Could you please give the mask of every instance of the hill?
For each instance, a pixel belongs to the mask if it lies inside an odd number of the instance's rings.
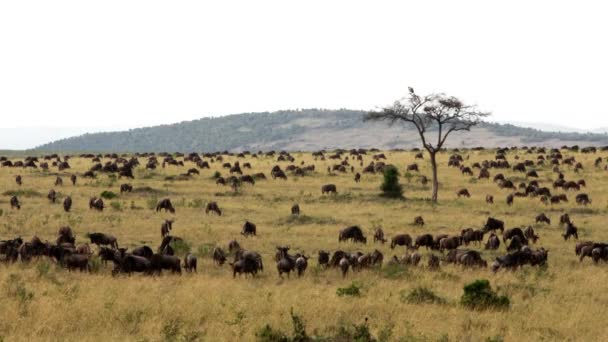
[[[366,123],[361,121],[365,111],[345,110],[304,109],[272,112],[238,114],[220,117],[206,118],[167,125],[133,129],[127,131],[87,134],[55,141],[39,146],[35,150],[48,151],[182,151],[250,150],[286,149],[284,150],[312,150],[337,148],[372,147],[384,149],[418,147],[419,143],[416,133],[411,127],[396,125],[390,128],[382,123]],[[523,128],[508,124],[484,123],[468,133],[454,134],[448,142],[449,147],[534,145],[559,146],[566,144],[597,145],[608,145],[608,135],[555,132],[546,132],[530,128]]]

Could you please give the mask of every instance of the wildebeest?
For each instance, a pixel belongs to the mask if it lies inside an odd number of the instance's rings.
[[[77,180],[77,176],[75,175],[71,175],[70,178],[71,181],[74,186],[76,185]]]
[[[172,225],[174,221],[175,220],[165,220],[161,225],[161,238],[163,238],[169,234],[172,229]]]
[[[18,200],[17,196],[12,196],[10,199],[10,203],[11,209],[17,208],[19,210],[21,207],[20,201]]]
[[[64,255],[60,261],[60,263],[66,267],[70,271],[77,269],[81,271],[90,271],[89,260],[89,255],[83,254],[72,254],[68,255]]]
[[[462,241],[467,247],[469,243],[474,242],[481,243],[483,240],[484,235],[484,231],[482,230],[475,230],[469,228],[469,229],[465,230],[461,233]]]
[[[500,245],[500,241],[497,235],[493,233],[491,233],[485,245],[485,249],[494,250],[498,249]]]
[[[213,261],[220,266],[221,266],[225,263],[226,259],[226,255],[224,251],[219,247],[215,247],[213,250],[212,255]]]
[[[71,208],[72,204],[72,200],[70,196],[66,196],[66,197],[63,202],[63,207],[65,212],[69,212]]]
[[[193,254],[189,253],[184,257],[184,269],[188,272],[197,272],[197,258]]]
[[[213,212],[220,216],[222,215],[222,212],[217,203],[218,202],[213,201],[208,203],[207,203],[205,211],[206,214],[209,214],[209,212]]]
[[[425,223],[424,220],[422,216],[416,216],[414,219],[414,225],[420,226],[424,226]]]
[[[378,227],[375,231],[373,236],[374,242],[378,242],[378,241],[384,244],[386,241],[382,228]]]
[[[578,229],[573,223],[569,222],[567,223],[566,224],[566,228],[564,234],[562,235],[564,239],[564,240],[568,240],[571,236],[574,236],[578,241]]]
[[[74,244],[75,242],[75,238],[72,231],[71,227],[67,226],[63,226],[58,230],[56,242],[57,245],[62,245],[60,244],[67,243]]]
[[[528,239],[532,240],[533,243],[536,243],[539,238],[535,233],[534,228],[533,230],[532,226],[528,226],[524,231],[524,235],[526,239]]]
[[[94,209],[99,211],[103,211],[104,207],[104,203],[102,198],[101,198],[94,197],[89,200],[89,207],[90,209]]]
[[[295,216],[299,216],[300,214],[300,209],[299,204],[295,203],[291,208],[291,214]]]
[[[169,255],[158,254],[154,254],[150,260],[151,266],[151,270],[155,273],[160,275],[163,270],[169,270],[173,273],[181,273],[181,262],[179,258],[175,256]]]
[[[462,189],[460,189],[457,193],[457,197],[461,198],[459,197],[463,196],[469,198],[470,198],[470,194],[468,190],[469,189],[464,188]]]
[[[488,217],[488,218],[483,228],[484,231],[487,232],[491,230],[493,231],[496,230],[500,230],[502,233],[504,230],[504,222],[500,220],[496,219],[492,217]]]
[[[246,221],[242,229],[241,234],[245,236],[256,235],[257,233],[257,227],[254,223],[247,221]]]
[[[361,179],[361,177],[360,173],[357,172],[355,175],[354,179],[356,183],[359,183]]]
[[[117,239],[114,236],[102,233],[95,232],[93,233],[88,233],[86,234],[87,238],[89,238],[91,243],[100,246],[105,245],[109,245],[112,247],[117,249],[118,247]]]
[[[165,198],[158,202],[157,206],[156,207],[156,212],[158,212],[162,210],[163,209],[164,209],[166,213],[168,211],[172,213],[175,213],[175,210],[169,198]]]
[[[337,189],[335,184],[325,184],[327,185],[323,185],[321,189],[322,194],[329,193],[337,194]]]
[[[542,223],[551,224],[551,222],[549,218],[543,213],[542,213],[538,215],[537,215],[535,219],[536,223]]]
[[[506,204],[510,206],[511,205],[512,205],[514,200],[514,196],[513,194],[509,194],[508,196],[507,194],[506,200]]]
[[[129,193],[132,192],[133,188],[134,187],[130,184],[121,184],[120,189],[120,193],[129,192]]]
[[[577,204],[586,205],[590,204],[591,202],[588,195],[583,193],[576,195],[576,202]]]
[[[339,235],[339,242],[348,240],[352,240],[353,242],[366,243],[366,237],[364,236],[362,231],[360,227],[356,226],[351,226],[340,230]]]
[[[59,176],[57,176],[55,182],[55,186],[61,186],[63,185],[63,181],[61,177]]]
[[[494,203],[494,199],[492,195],[486,195],[486,203],[488,204],[492,204]]]
[[[154,253],[152,249],[148,246],[145,245],[134,248],[131,252],[131,254],[149,259],[151,258]]]
[[[264,268],[261,255],[257,252],[240,249],[235,255],[235,259],[234,263],[230,263],[233,269],[233,277],[242,273],[254,275],[259,271],[263,271]]]
[[[449,237],[442,238],[439,243],[439,250],[442,251],[446,249],[450,250],[458,248],[462,243],[462,238],[459,236],[447,236]]]
[[[560,225],[566,224],[571,222],[569,215],[566,213],[565,213],[560,216]]]
[[[322,266],[327,267],[329,264],[330,258],[329,260],[330,254],[330,253],[326,251],[320,250],[318,253],[318,258],[317,258],[319,266]]]
[[[15,180],[17,184],[17,185],[21,186],[23,184],[22,177],[21,175],[17,175],[15,178]]]
[[[339,262],[339,266],[341,270],[343,278],[344,277],[346,277],[350,264],[348,258],[345,256],[341,258]]]
[[[430,234],[423,234],[417,237],[416,236],[414,247],[418,248],[422,246],[426,247],[426,249],[432,248],[433,246],[433,236]]]
[[[396,245],[397,246],[405,246],[409,248],[412,247],[412,239],[410,235],[408,234],[400,234],[393,236],[391,239],[391,249],[394,249]]]
[[[56,201],[57,195],[54,189],[50,189],[47,195],[47,199],[48,199],[53,203],[57,202]]]
[[[277,247],[278,254],[277,269],[278,273],[281,278],[283,273],[287,273],[289,278],[291,272],[295,269],[296,265],[296,261],[294,257],[288,254],[289,247]]]
[[[297,257],[296,261],[296,265],[295,265],[298,277],[301,277],[304,273],[307,268],[308,264],[308,257],[303,255]]]

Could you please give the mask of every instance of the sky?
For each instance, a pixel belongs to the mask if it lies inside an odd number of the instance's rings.
[[[547,123],[587,130],[608,126],[608,109],[603,104],[608,76],[608,45],[606,41],[608,6],[600,1],[374,1],[126,1],[47,1],[0,1],[0,149],[29,147],[48,141],[50,137],[94,131],[133,128],[236,113],[305,108],[326,108],[373,109],[405,96],[410,85],[420,93],[443,92],[492,112],[491,121]],[[49,136],[34,132],[51,132]]]

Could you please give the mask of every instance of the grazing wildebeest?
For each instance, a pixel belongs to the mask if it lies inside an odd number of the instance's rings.
[[[88,233],[86,234],[87,238],[89,238],[91,243],[99,246],[104,245],[109,245],[114,248],[118,248],[118,245],[117,240],[114,236],[105,234],[103,233],[93,232],[95,233]]]
[[[291,208],[291,214],[295,216],[299,216],[300,214],[300,209],[299,204],[295,203]]]
[[[53,203],[57,202],[56,201],[57,195],[54,189],[50,189],[47,195],[47,199],[48,199]]]
[[[241,247],[239,243],[235,240],[230,240],[228,244],[228,249],[229,253],[232,253],[237,251],[241,249]]]
[[[138,256],[143,257],[147,259],[150,259],[154,253],[152,249],[148,246],[145,245],[134,248],[131,252],[131,254]]]
[[[15,179],[15,180],[17,184],[17,185],[21,186],[22,184],[22,177],[21,175],[17,175]]]
[[[55,186],[61,186],[63,185],[63,181],[61,177],[59,176],[57,176],[55,182]]]
[[[257,227],[254,223],[247,221],[246,221],[242,229],[241,234],[245,236],[256,235],[257,233]]]
[[[481,254],[477,251],[470,250],[465,252],[460,255],[456,261],[456,263],[463,265],[463,267],[467,267],[471,268],[478,267],[487,267],[487,262],[481,258]]]
[[[535,244],[539,238],[540,237],[536,235],[534,230],[532,226],[528,226],[524,231],[524,235],[526,239],[530,239]]]
[[[510,206],[512,205],[514,200],[514,196],[513,194],[509,194],[508,196],[507,194],[506,200],[506,204]]]
[[[482,230],[474,230],[470,228],[461,233],[462,241],[467,247],[469,243],[474,242],[481,243],[483,240],[484,235],[484,231]]]
[[[458,248],[462,243],[462,240],[460,236],[447,236],[449,237],[442,238],[439,243],[439,250],[442,251],[446,249],[450,250]]]
[[[360,173],[357,172],[355,175],[354,179],[356,183],[359,183],[361,179],[361,177]]]
[[[219,247],[215,247],[212,254],[213,261],[220,266],[221,266],[225,263],[226,259],[226,255],[224,251]]]
[[[412,239],[410,235],[408,234],[400,234],[393,236],[391,239],[391,249],[394,249],[396,245],[397,246],[405,246],[408,248],[412,247]]]
[[[479,179],[488,179],[490,178],[490,174],[487,168],[482,168],[479,173],[478,178]]]
[[[104,207],[104,203],[102,198],[92,197],[89,202],[89,207],[90,209],[94,209],[99,211],[103,211]]]
[[[197,258],[193,254],[189,253],[184,257],[184,269],[188,272],[193,272],[191,271],[197,272]]]
[[[11,209],[17,208],[19,210],[21,207],[21,205],[17,197],[18,196],[12,196],[10,199],[10,203]]]
[[[57,245],[62,245],[60,244],[67,243],[74,244],[75,242],[75,238],[72,231],[71,227],[67,226],[62,226],[58,231],[56,242]]]
[[[588,195],[583,193],[576,195],[576,202],[577,204],[586,205],[590,204],[591,202]]]
[[[504,222],[500,220],[496,219],[492,217],[488,217],[488,218],[483,228],[484,232],[499,230],[504,233]]]
[[[560,225],[566,224],[571,222],[569,215],[566,213],[565,213],[560,216]]]
[[[574,236],[578,241],[578,228],[574,226],[574,224],[570,222],[568,222],[567,224],[566,222],[566,226],[565,233],[561,236],[563,236],[564,240],[568,240],[571,236]]]
[[[240,178],[239,178],[242,183],[248,183],[252,185],[255,185],[255,181],[253,177],[250,175],[242,175],[244,176],[240,176]]]
[[[209,212],[214,212],[219,216],[223,215],[222,214],[222,212],[217,203],[218,202],[213,201],[208,203],[207,203],[205,211],[206,214],[209,214]]]
[[[426,247],[426,249],[432,248],[433,246],[433,236],[430,234],[423,234],[417,237],[416,237],[414,246],[416,249],[422,246]]]
[[[70,177],[71,183],[72,181],[73,186],[75,186],[77,181],[77,176],[75,175],[71,175]]]
[[[526,238],[524,234],[522,229],[518,227],[514,228],[508,229],[503,232],[503,242],[505,242],[510,239],[514,238],[515,236],[519,236],[522,242],[526,240]]]
[[[419,172],[419,169],[417,164],[415,163],[408,165],[406,169],[406,171],[414,171]]]
[[[318,253],[318,262],[319,266],[323,266],[326,267],[329,265],[330,257],[330,253],[326,251],[320,250]]]
[[[158,202],[157,206],[156,207],[156,212],[158,212],[162,210],[163,209],[164,209],[166,213],[168,211],[172,213],[175,213],[175,210],[169,198],[165,198]]]
[[[491,195],[486,195],[486,203],[489,204],[493,204],[494,202],[493,196]]]
[[[457,197],[461,198],[459,197],[463,196],[469,198],[470,198],[470,194],[468,190],[469,189],[464,188],[462,189],[460,189],[457,193]]]
[[[491,233],[485,245],[485,249],[495,250],[499,248],[500,244],[500,240],[496,234],[495,233]]]
[[[323,185],[321,189],[322,193],[323,194],[327,193],[331,193],[336,194],[337,192],[337,190],[336,185],[332,184],[325,184],[327,185]]]
[[[70,196],[68,196],[64,199],[63,203],[63,207],[65,212],[69,212],[71,208],[72,204],[72,200]]]
[[[235,257],[235,262],[230,264],[233,269],[233,276],[234,278],[238,272],[238,274],[242,273],[254,275],[259,271],[263,271],[263,264],[261,255],[259,253],[252,251],[248,251],[241,249],[236,252]]]
[[[64,255],[61,260],[60,263],[70,271],[77,269],[81,271],[90,271],[89,260],[89,255],[81,254],[70,254],[68,255]]]
[[[375,230],[373,238],[375,243],[376,242],[380,241],[383,245],[386,241],[385,236],[383,231],[380,227]]]
[[[425,223],[423,218],[422,216],[418,216],[414,218],[414,225],[420,226],[424,226]]]
[[[120,193],[129,192],[129,193],[132,192],[133,188],[134,187],[130,184],[121,184],[120,189]]]
[[[549,218],[543,213],[537,215],[535,220],[537,224],[538,223],[542,223],[551,224],[551,222]]]
[[[165,220],[161,225],[161,238],[163,238],[169,234],[172,229],[172,225],[174,221],[175,220]]]
[[[427,267],[431,270],[435,270],[439,268],[440,266],[440,261],[439,257],[433,254],[432,253],[429,257],[428,263]]]
[[[352,240],[353,242],[366,243],[366,237],[364,236],[362,231],[360,227],[356,226],[351,226],[340,230],[339,235],[339,242],[347,240]]]

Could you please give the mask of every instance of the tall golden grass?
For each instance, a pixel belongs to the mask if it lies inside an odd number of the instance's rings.
[[[6,340],[156,341],[165,340],[250,341],[264,324],[289,333],[291,329],[290,309],[305,320],[309,334],[331,336],[339,327],[363,323],[366,317],[372,334],[391,341],[478,341],[493,338],[508,341],[569,340],[608,341],[604,318],[608,301],[606,265],[593,265],[589,259],[580,263],[574,253],[575,240],[564,242],[558,222],[559,215],[567,211],[579,229],[580,240],[606,240],[607,182],[604,170],[593,168],[594,155],[565,152],[583,163],[585,169],[577,175],[567,166],[562,167],[567,179],[585,178],[592,205],[583,208],[574,204],[574,192],[569,193],[570,203],[545,207],[538,199],[516,198],[513,207],[505,205],[506,190],[499,190],[494,182],[461,175],[458,169],[447,167],[448,152],[440,154],[440,204],[429,203],[430,189],[418,183],[418,173],[401,177],[406,200],[385,199],[378,195],[382,176],[364,174],[361,183],[354,183],[352,173],[327,175],[326,169],[335,161],[315,161],[309,153],[295,153],[296,163],[315,164],[317,172],[304,177],[289,176],[289,180],[258,181],[255,186],[243,185],[237,195],[228,187],[217,186],[211,176],[216,171],[227,174],[218,162],[187,181],[164,179],[185,172],[193,164],[150,171],[138,166],[135,180],[113,179],[101,173],[95,181],[79,178],[77,186],[70,185],[69,174],[85,172],[91,165],[90,160],[75,158],[70,161],[73,169],[58,173],[64,177],[64,186],[54,187],[55,171],[0,168],[0,187],[5,194],[0,197],[0,231],[3,239],[21,235],[26,241],[34,234],[45,240],[53,241],[60,226],[71,225],[79,242],[86,242],[85,233],[99,231],[116,235],[121,246],[132,247],[145,243],[156,249],[160,242],[160,223],[167,218],[175,218],[173,234],[184,238],[199,259],[199,273],[150,277],[140,275],[111,277],[111,265],[103,266],[95,273],[68,272],[46,259],[0,266],[0,336]],[[466,227],[480,228],[489,215],[505,220],[507,228],[532,224],[541,238],[537,245],[549,249],[548,268],[526,267],[515,272],[501,271],[495,274],[488,269],[470,270],[444,263],[436,273],[421,266],[396,271],[387,268],[351,273],[344,280],[338,270],[317,268],[316,254],[320,249],[370,252],[379,248],[387,260],[393,255],[402,255],[405,250],[372,243],[373,226],[381,225],[388,237],[401,232],[415,236],[426,232],[456,234]],[[266,270],[255,278],[233,277],[229,265],[215,266],[208,253],[215,245],[225,248],[229,240],[236,238],[245,248],[262,252]],[[488,279],[499,293],[511,297],[511,308],[504,311],[472,311],[458,305],[465,284],[477,279]],[[304,277],[279,278],[274,265],[275,246],[285,245],[314,257]],[[101,213],[89,210],[88,199],[108,189],[119,194],[120,183],[132,183],[136,191],[106,202],[107,208]],[[443,304],[410,304],[402,298],[416,287],[426,287],[447,301]],[[366,246],[337,242],[338,231],[346,225],[361,225],[368,237]],[[45,197],[50,188],[75,200],[72,212],[65,214],[59,201],[52,205]],[[386,152],[388,160],[404,174],[405,166],[415,161],[412,152]],[[258,159],[247,158],[254,168],[246,173],[263,172],[268,176],[276,163],[276,158],[262,157]],[[170,197],[177,210],[176,215],[157,213],[149,207],[163,197]],[[494,157],[494,151],[464,151],[466,165]],[[360,297],[339,297],[335,291],[355,283],[363,289]],[[258,237],[244,238],[239,234],[246,219],[258,224]],[[549,166],[536,167],[540,174],[539,181],[548,186],[556,176]],[[224,212],[222,216],[204,214],[204,203],[216,200]],[[19,191],[22,210],[11,210],[8,201],[10,191]],[[550,226],[534,225],[534,217],[543,211],[553,220]],[[338,195],[321,196],[320,187],[327,183],[337,184]],[[521,173],[491,169],[492,176],[499,172],[516,181],[526,181]],[[417,160],[421,174],[431,176],[428,160]],[[488,263],[506,251],[503,245],[498,252],[482,252]],[[298,219],[290,216],[290,207],[299,202],[303,214]],[[456,190],[467,187],[473,197],[457,199]],[[414,217],[420,215],[427,221],[423,228],[412,225]],[[494,194],[495,205],[485,204],[485,194]],[[20,173],[25,183],[19,188],[13,178]],[[518,152],[521,159],[535,159],[537,155]],[[365,166],[371,161],[371,155],[363,157]],[[422,250],[424,265],[429,251]],[[516,151],[507,156],[513,163]],[[360,173],[360,164],[351,162]],[[238,158],[226,157],[230,163]]]

